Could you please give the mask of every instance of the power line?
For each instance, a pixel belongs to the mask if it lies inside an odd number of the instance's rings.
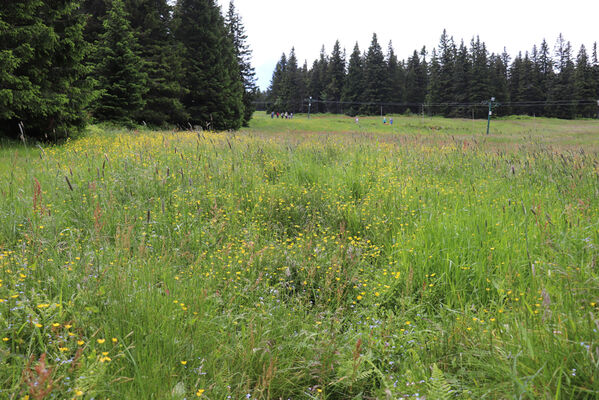
[[[316,103],[328,105],[355,105],[378,106],[413,107],[487,107],[489,102],[474,102],[466,103],[452,102],[440,103],[390,102],[374,102],[352,101],[338,101],[311,99],[312,104]],[[531,101],[509,102],[498,103],[497,107],[506,107],[513,106],[522,107],[555,106],[566,106],[597,105],[597,100],[549,100],[547,101]],[[271,101],[254,101],[254,104],[267,105],[275,104]],[[301,103],[308,103],[308,100]]]

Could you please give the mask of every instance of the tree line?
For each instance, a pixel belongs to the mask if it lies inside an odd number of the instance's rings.
[[[0,11],[0,136],[15,138],[27,136],[52,139],[63,138],[85,126],[90,121],[107,121],[129,126],[136,124],[192,126],[214,129],[236,129],[248,123],[254,110],[253,103],[257,91],[254,72],[250,62],[251,55],[242,21],[232,2],[224,16],[214,0],[178,0],[173,6],[166,0],[21,0],[4,2]]]
[[[511,114],[544,116],[571,119],[578,117],[593,117],[597,115],[599,94],[599,65],[596,42],[592,45],[591,55],[583,44],[574,59],[572,45],[560,35],[552,52],[546,39],[537,47],[513,58],[504,50],[502,54],[489,53],[486,45],[477,35],[467,46],[462,39],[459,44],[444,29],[438,46],[429,53],[425,47],[416,51],[406,60],[399,60],[390,41],[385,54],[375,33],[368,49],[363,53],[356,42],[348,61],[345,51],[337,40],[329,56],[322,46],[319,58],[309,67],[307,61],[300,67],[293,47],[289,55],[283,54],[275,67],[266,96],[267,111],[290,112],[320,112],[370,115],[380,113],[382,107],[386,113],[423,112],[451,117],[480,117],[488,115],[487,103],[493,96],[498,104],[497,113],[501,115]]]

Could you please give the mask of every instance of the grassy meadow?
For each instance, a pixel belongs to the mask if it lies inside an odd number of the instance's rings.
[[[280,120],[258,112],[250,127],[239,132],[178,132],[130,131],[94,126],[86,137],[55,146],[1,145],[0,159],[0,399],[577,399],[599,398],[599,122],[523,118],[492,121],[492,135],[485,135],[486,121],[396,116],[393,125],[382,125],[381,119],[319,116]]]

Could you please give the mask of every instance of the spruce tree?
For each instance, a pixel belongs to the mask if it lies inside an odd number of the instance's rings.
[[[268,98],[270,106],[267,110],[268,111],[280,113],[284,111],[286,99],[284,97],[285,93],[287,58],[284,52],[280,59],[276,64],[268,91]]]
[[[300,112],[304,113],[308,111],[308,106],[306,101],[309,96],[308,87],[309,89],[309,70],[307,60],[304,60],[304,63],[302,67],[299,72],[300,76],[300,86],[301,90],[300,97],[303,99],[301,107]]]
[[[405,88],[406,96],[405,98],[406,102],[410,104],[409,108],[411,112],[418,113],[422,110],[420,105],[425,102],[427,90],[427,73],[426,62],[424,57],[426,53],[421,53],[422,57],[422,62],[419,53],[415,50],[412,56],[408,58],[406,70]]]
[[[539,85],[544,96],[542,100],[547,101],[555,83],[555,77],[554,62],[547,42],[544,38],[539,49],[538,68],[540,72]],[[550,110],[546,105],[543,110],[539,112],[543,115],[547,115]]]
[[[328,81],[328,60],[326,54],[324,44],[321,49],[319,59],[314,61],[313,65],[309,74],[308,95],[313,98],[313,100],[326,100],[323,95]],[[326,112],[326,104],[317,102],[312,104],[312,112],[317,113],[322,112]]]
[[[463,41],[462,40],[454,58],[453,67],[452,91],[453,95],[450,102],[462,103],[452,107],[448,107],[447,116],[456,117],[465,117],[469,116],[470,109],[465,106],[461,105],[462,104],[470,102],[471,68],[468,50]]]
[[[515,57],[510,67],[509,72],[509,85],[510,101],[513,103],[522,103],[524,99],[522,97],[521,88],[523,85],[523,62],[522,53],[520,52],[517,57]],[[519,105],[515,104],[511,108],[512,113],[518,114],[522,114],[522,109]]]
[[[444,104],[440,106],[440,110],[443,115],[448,116],[451,111],[451,107],[447,104],[455,102],[454,84],[453,80],[454,76],[454,66],[456,54],[456,47],[454,43],[453,38],[448,36],[446,30],[444,30],[440,39],[439,48],[439,62],[440,66],[439,75],[439,102]]]
[[[137,44],[134,34],[130,26],[122,0],[113,0],[103,24],[105,30],[100,36],[97,48],[97,54],[96,59],[100,61],[95,70],[95,74],[98,81],[98,87],[101,93],[94,110],[94,116],[101,121],[109,121],[131,125],[138,114],[143,108],[145,103],[143,97],[147,90],[145,85],[147,76],[142,70],[142,60],[135,52]]]
[[[577,56],[575,74],[575,86],[576,100],[580,102],[587,102],[592,99],[593,104],[585,104],[577,106],[577,114],[583,117],[595,117],[597,106],[595,102],[595,83],[593,80],[593,70],[585,46],[582,45]]]
[[[364,105],[362,112],[366,114],[375,115],[380,112],[380,107],[376,104],[385,102],[387,94],[389,90],[389,77],[387,67],[383,53],[375,32],[372,38],[371,44],[366,54],[364,65],[364,95],[363,100],[371,104]]]
[[[541,63],[541,55],[536,45],[534,45],[530,57],[532,73],[528,78],[529,80],[529,86],[527,100],[536,103],[526,107],[529,115],[544,115],[544,106],[543,102],[547,100],[547,95],[543,90],[543,77]]]
[[[26,136],[34,136],[39,138],[56,139],[68,136],[71,129],[82,127],[85,122],[84,110],[91,98],[90,84],[85,78],[87,71],[82,62],[87,48],[83,38],[84,17],[78,11],[79,2],[72,0],[51,1],[31,0],[5,2],[0,10],[0,135],[16,138],[20,136],[22,126]]]
[[[186,111],[190,116],[189,122],[193,125],[199,125],[205,128],[221,130],[241,128],[244,116],[243,95],[243,83],[240,78],[240,74],[233,43],[227,31],[220,9],[214,0],[179,0],[175,8],[174,21],[175,38],[182,46],[184,74],[183,85],[186,91],[182,101]]]
[[[399,62],[393,48],[392,42],[389,42],[387,56],[387,60],[388,88],[385,101],[395,103],[403,103],[405,100],[405,86],[404,88],[405,81],[404,68],[403,64]],[[392,106],[390,111],[396,113],[402,113],[405,111],[405,107],[399,106]]]
[[[296,113],[301,111],[303,103],[305,92],[304,84],[295,53],[295,49],[292,48],[286,65],[283,94],[284,112],[289,112]]]
[[[324,98],[330,103],[327,103],[327,112],[340,113],[339,102],[341,99],[345,78],[345,57],[341,49],[339,41],[337,40],[334,45],[333,50],[328,65],[326,78],[328,79],[327,83],[324,89]]]
[[[555,47],[556,53],[556,66],[558,72],[553,86],[549,93],[549,102],[548,109],[551,117],[570,119],[575,118],[576,112],[575,106],[570,104],[562,104],[556,105],[551,103],[558,101],[572,102],[575,101],[575,83],[574,79],[575,69],[574,63],[572,59],[572,53],[571,44],[565,40],[560,33]]]
[[[596,41],[593,45],[592,58],[592,64],[593,78],[595,90],[595,99],[599,99],[599,63],[598,48],[597,43]],[[597,113],[597,118],[599,118],[599,110]]]
[[[491,72],[489,63],[488,54],[485,43],[484,44],[477,35],[476,40],[472,38],[470,45],[470,61],[471,67],[469,83],[469,101],[473,103],[479,103],[488,101],[492,97],[498,96],[490,91],[490,76]],[[475,116],[481,118],[487,115],[487,108],[477,106]]]
[[[253,102],[256,97],[257,88],[254,68],[252,67],[251,62],[252,52],[247,43],[247,36],[240,16],[236,11],[233,0],[231,0],[226,17],[226,22],[234,47],[240,74],[241,81],[243,82],[244,91],[243,96],[244,113],[243,120],[243,126],[248,126],[251,118],[255,109]]]
[[[437,53],[437,50],[433,47],[429,69],[427,91],[426,102],[428,106],[428,112],[434,114],[440,113],[440,108],[437,104],[442,101],[441,90],[440,77],[441,71],[441,67]]]
[[[104,31],[103,22],[106,16],[109,4],[107,0],[82,0],[80,11],[85,17],[86,22],[84,30],[84,37],[85,41],[93,45],[100,40],[100,36]]]
[[[350,104],[345,104],[346,113],[351,116],[355,116],[359,112],[360,106],[355,103],[360,101],[363,90],[364,80],[363,59],[357,41],[349,60],[347,76],[343,90],[342,101]]]
[[[183,77],[182,60],[180,56],[180,50],[171,33],[171,17],[172,9],[166,0],[125,0],[125,6],[131,26],[138,44],[136,53],[142,60],[142,70],[147,73],[147,92],[144,96],[145,106],[133,117],[139,122],[145,122],[155,126],[159,126],[169,123],[173,124],[185,122],[188,117],[180,100],[185,92],[180,83]]]
[[[540,89],[540,85],[538,83],[538,72],[534,62],[535,54],[532,59],[527,51],[521,65],[520,85],[519,89],[520,95],[520,100],[529,104],[520,108],[522,108],[521,114],[536,115],[542,110],[530,106],[530,105],[543,100],[543,94]]]
[[[495,96],[497,101],[503,104],[507,103],[509,101],[508,78],[507,72],[509,63],[509,56],[505,50],[501,56],[499,55],[492,54],[489,59],[490,65],[490,69],[489,90]],[[509,108],[504,105],[497,109],[497,115],[508,115],[510,112]]]

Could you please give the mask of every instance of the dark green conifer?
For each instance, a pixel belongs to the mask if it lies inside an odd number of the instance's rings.
[[[267,111],[275,112],[279,113],[283,112],[286,105],[285,92],[285,86],[287,63],[287,58],[284,52],[275,67],[268,92],[269,107]]]
[[[167,123],[176,124],[185,122],[188,117],[180,100],[185,92],[180,82],[183,77],[182,61],[180,48],[176,43],[171,32],[172,21],[171,17],[172,9],[166,0],[125,0],[125,6],[131,26],[138,44],[136,53],[142,58],[142,69],[147,75],[147,91],[144,96],[145,106],[133,117],[139,122],[144,122],[156,126],[161,126]]]
[[[342,101],[348,104],[344,104],[345,109],[347,114],[354,117],[358,112],[361,106],[355,103],[360,101],[361,96],[363,92],[364,73],[363,66],[363,60],[361,52],[357,43],[356,43],[349,60],[347,76],[344,86],[342,96]]]
[[[442,101],[441,93],[440,76],[441,71],[441,67],[437,53],[437,49],[433,48],[430,61],[429,70],[427,90],[426,100],[427,106],[427,112],[432,114],[436,114],[440,112],[440,108],[436,105]]]
[[[481,103],[487,101],[492,97],[498,98],[498,96],[490,91],[490,82],[491,72],[489,62],[489,57],[485,43],[484,44],[477,35],[476,39],[472,38],[470,45],[470,63],[471,67],[469,83],[469,103]],[[474,107],[475,117],[482,118],[486,116],[488,110],[484,107]]]
[[[538,77],[538,71],[536,67],[535,59],[537,56],[534,52],[534,48],[532,58],[527,51],[521,65],[521,75],[519,91],[520,91],[520,100],[529,103],[525,106],[521,107],[521,111],[520,114],[535,115],[542,112],[539,108],[530,105],[542,101],[543,101],[543,94],[540,88]]]
[[[284,102],[283,103],[285,108],[283,112],[294,113],[301,112],[305,93],[304,82],[302,78],[301,70],[299,69],[294,47],[292,48],[286,65],[283,95]]]
[[[364,65],[364,91],[363,100],[371,104],[366,105],[362,108],[362,112],[366,114],[376,114],[380,113],[380,107],[376,104],[385,102],[389,88],[389,77],[384,55],[375,33],[372,38],[371,44],[366,54]]]
[[[539,76],[538,83],[543,95],[542,101],[547,101],[555,83],[555,77],[554,62],[547,42],[544,38],[539,49],[538,62],[538,66]],[[548,107],[543,107],[542,109],[538,109],[537,112],[542,115],[547,115]]]
[[[456,47],[453,38],[448,36],[446,30],[444,30],[440,39],[439,48],[439,66],[440,64],[438,84],[439,82],[439,103],[443,103],[439,108],[442,114],[447,116],[451,113],[451,108],[448,104],[453,103],[455,100],[454,84],[453,80],[454,76],[454,70],[456,54]]]
[[[107,0],[82,0],[80,11],[85,17],[86,24],[84,30],[84,37],[85,41],[93,45],[100,40],[100,36],[104,31],[103,22],[106,16],[109,4]]]
[[[509,63],[509,56],[505,50],[502,55],[498,55],[492,54],[489,59],[490,69],[489,90],[499,103],[505,104],[497,109],[497,115],[508,115],[510,111],[508,107],[504,105],[509,101],[508,78],[507,72]]]
[[[146,84],[147,75],[142,71],[142,59],[136,54],[137,42],[128,20],[123,1],[119,0],[113,0],[103,24],[105,30],[101,35],[96,49],[97,53],[95,59],[100,60],[95,69],[95,74],[98,84],[100,95],[94,109],[94,114],[97,119],[103,121],[109,121],[131,125],[143,108],[145,104],[143,97],[147,91]]]
[[[400,62],[395,54],[391,40],[388,45],[387,60],[388,85],[386,96],[386,101],[393,103],[403,103],[405,100],[405,80],[404,67],[402,62]],[[402,113],[405,111],[405,107],[395,105],[390,107],[390,112],[395,113]]]
[[[575,87],[576,99],[580,102],[584,102],[593,101],[593,104],[585,104],[577,106],[577,114],[583,117],[592,117],[596,115],[597,105],[595,102],[595,83],[593,80],[593,70],[585,46],[582,45],[577,56],[575,75]]]
[[[453,84],[452,91],[454,94],[451,102],[459,103],[456,105],[448,108],[448,116],[457,117],[465,117],[470,116],[471,109],[463,105],[470,102],[470,98],[472,77],[472,66],[469,57],[468,49],[467,48],[462,40],[454,58],[453,75]]]
[[[548,100],[549,104],[548,107],[549,116],[560,118],[570,119],[575,118],[576,112],[576,107],[571,103],[575,101],[575,66],[572,57],[572,53],[571,44],[565,40],[560,33],[555,47],[556,53],[556,60],[557,74],[553,86],[549,92]],[[562,104],[556,105],[550,103],[559,101],[562,102],[568,102],[568,104]]]
[[[595,99],[599,100],[599,62],[598,49],[597,42],[593,43],[592,60],[592,73],[595,90]],[[599,118],[599,110],[597,113],[597,118]],[[598,106],[599,109],[599,103]]]
[[[182,46],[184,73],[183,85],[186,91],[182,101],[186,111],[190,116],[190,124],[218,130],[237,129],[242,125],[244,117],[243,88],[234,47],[231,38],[226,29],[220,9],[214,0],[179,0],[175,9],[175,38]]]
[[[324,44],[321,49],[319,59],[314,61],[312,68],[309,74],[308,95],[314,99],[312,100],[322,100],[326,101],[324,90],[325,90],[328,80],[328,60],[326,54]],[[316,103],[312,104],[312,113],[326,112],[326,103]]]
[[[427,90],[427,71],[424,57],[426,53],[424,49],[424,53],[421,61],[418,51],[414,50],[412,56],[408,58],[406,70],[405,88],[406,94],[406,101],[409,105],[409,108],[412,113],[421,113],[421,106],[425,101]]]
[[[522,53],[519,53],[517,57],[515,57],[509,69],[509,87],[510,99],[512,103],[522,103],[524,99],[522,97],[521,90],[523,78],[523,62]],[[522,114],[522,108],[515,104],[514,104],[512,108],[512,112],[516,114]]]
[[[233,0],[231,0],[226,17],[226,23],[234,46],[235,54],[238,64],[241,79],[244,87],[243,100],[244,109],[243,126],[248,126],[251,118],[255,109],[254,102],[257,92],[257,88],[254,68],[251,63],[252,52],[247,43],[247,36],[240,16],[236,11]]]
[[[326,77],[327,81],[323,91],[323,97],[330,103],[327,103],[326,108],[328,112],[337,113],[341,112],[339,105],[341,98],[345,80],[345,56],[341,49],[339,41],[337,40],[334,45],[332,53],[328,63]]]
[[[91,91],[89,83],[86,79],[87,71],[82,61],[87,50],[83,37],[84,17],[78,12],[79,2],[72,0],[49,1],[35,0],[5,1],[0,9],[0,135],[16,138],[20,136],[23,127],[25,136],[32,136],[40,138],[55,139],[68,136],[72,129],[81,128],[86,120],[84,110],[91,99]]]

